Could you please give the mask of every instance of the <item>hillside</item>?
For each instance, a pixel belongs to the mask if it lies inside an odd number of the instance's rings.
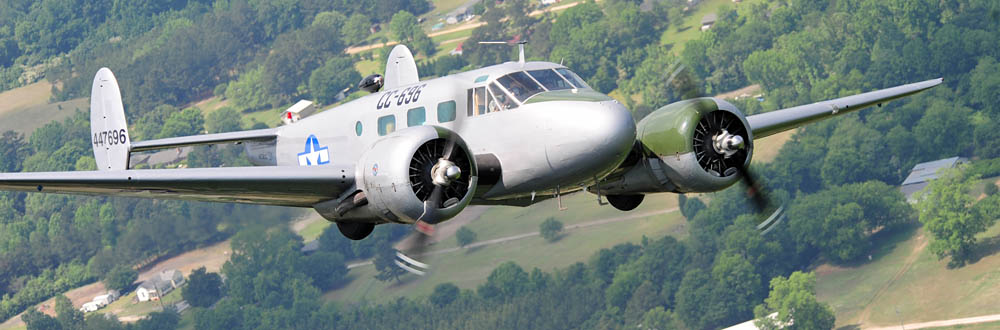
[[[857,267],[820,266],[816,271],[818,276],[817,288],[819,299],[830,304],[837,313],[838,327],[855,325],[863,328],[950,319],[995,314],[1000,313],[1000,307],[995,303],[1000,297],[1000,251],[995,243],[1000,239],[1000,225],[994,225],[990,230],[978,236],[987,243],[981,249],[981,258],[974,263],[960,268],[950,269],[947,265],[947,260],[939,260],[926,249],[929,238],[923,229],[915,228],[906,229],[881,238],[883,244],[873,254],[873,261]]]

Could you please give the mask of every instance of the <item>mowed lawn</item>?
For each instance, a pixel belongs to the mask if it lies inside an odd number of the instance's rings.
[[[8,113],[29,107],[47,104],[50,97],[52,85],[46,79],[35,83],[6,91],[0,92],[0,116],[7,115]]]
[[[85,112],[89,110],[89,98],[81,98],[49,104],[52,85],[45,80],[42,81],[0,93],[0,132],[10,130],[24,134],[29,135],[36,129],[52,121],[60,121],[72,115],[78,110]]]
[[[643,236],[653,239],[668,235],[683,237],[687,235],[686,223],[679,213],[675,211],[567,231],[559,240],[550,243],[538,236],[534,236],[502,243],[437,255],[428,258],[433,270],[425,277],[406,274],[399,281],[381,282],[374,279],[375,268],[370,265],[352,269],[349,273],[349,282],[339,289],[326,293],[323,298],[349,303],[370,302],[386,302],[402,296],[417,297],[429,295],[437,284],[452,282],[462,288],[472,289],[484,282],[492,270],[504,262],[514,261],[527,271],[536,267],[549,272],[579,262],[585,262],[600,249],[627,242],[640,243]],[[565,226],[605,219],[673,209],[676,205],[676,196],[671,194],[652,196],[638,209],[627,213],[615,210],[610,206],[598,206],[594,195],[579,193],[564,198],[564,205],[570,209],[558,212],[555,200],[549,200],[528,208],[506,207],[494,207],[466,226],[478,234],[477,242],[538,231],[539,224],[550,216],[559,219]],[[456,239],[452,237],[432,246],[431,251],[457,246]]]
[[[727,5],[731,6],[738,5],[728,0],[705,0],[696,6],[693,12],[687,13],[683,19],[683,23],[680,28],[673,24],[661,35],[661,45],[672,45],[674,54],[681,54],[685,43],[689,40],[695,39],[699,37],[701,33],[701,21],[704,16],[711,13],[717,13],[720,8]]]
[[[994,225],[989,231],[980,235],[980,239],[995,243],[983,250],[985,256],[976,262],[957,269],[947,269],[947,260],[939,260],[925,248],[930,236],[921,229],[903,230],[884,238],[883,247],[876,251],[872,262],[853,268],[844,268],[821,266],[818,270],[817,290],[820,300],[830,304],[837,313],[837,326],[859,325],[863,327],[895,325],[901,323],[912,323],[969,317],[1000,313],[1000,264],[1000,249],[996,243],[1000,233],[1000,225]]]

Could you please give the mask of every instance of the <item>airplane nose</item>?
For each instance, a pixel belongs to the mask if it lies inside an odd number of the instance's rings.
[[[616,100],[596,102],[573,102],[560,109],[556,120],[547,123],[551,131],[551,139],[546,142],[546,155],[553,171],[572,178],[568,181],[592,180],[596,176],[602,176],[615,169],[626,156],[634,144],[636,133],[636,127],[630,112]]]

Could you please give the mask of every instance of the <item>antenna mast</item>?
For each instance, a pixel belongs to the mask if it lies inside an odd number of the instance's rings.
[[[509,42],[505,41],[480,41],[479,44],[504,44],[509,45],[516,44],[518,45],[519,53],[518,62],[523,66],[525,62],[525,58],[524,45],[528,42],[526,41]]]

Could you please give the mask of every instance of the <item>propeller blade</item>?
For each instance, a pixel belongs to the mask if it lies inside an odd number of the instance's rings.
[[[737,167],[743,183],[747,186],[747,195],[751,200],[757,212],[762,212],[766,210],[768,206],[768,200],[763,189],[752,173],[744,166],[741,164]]]

